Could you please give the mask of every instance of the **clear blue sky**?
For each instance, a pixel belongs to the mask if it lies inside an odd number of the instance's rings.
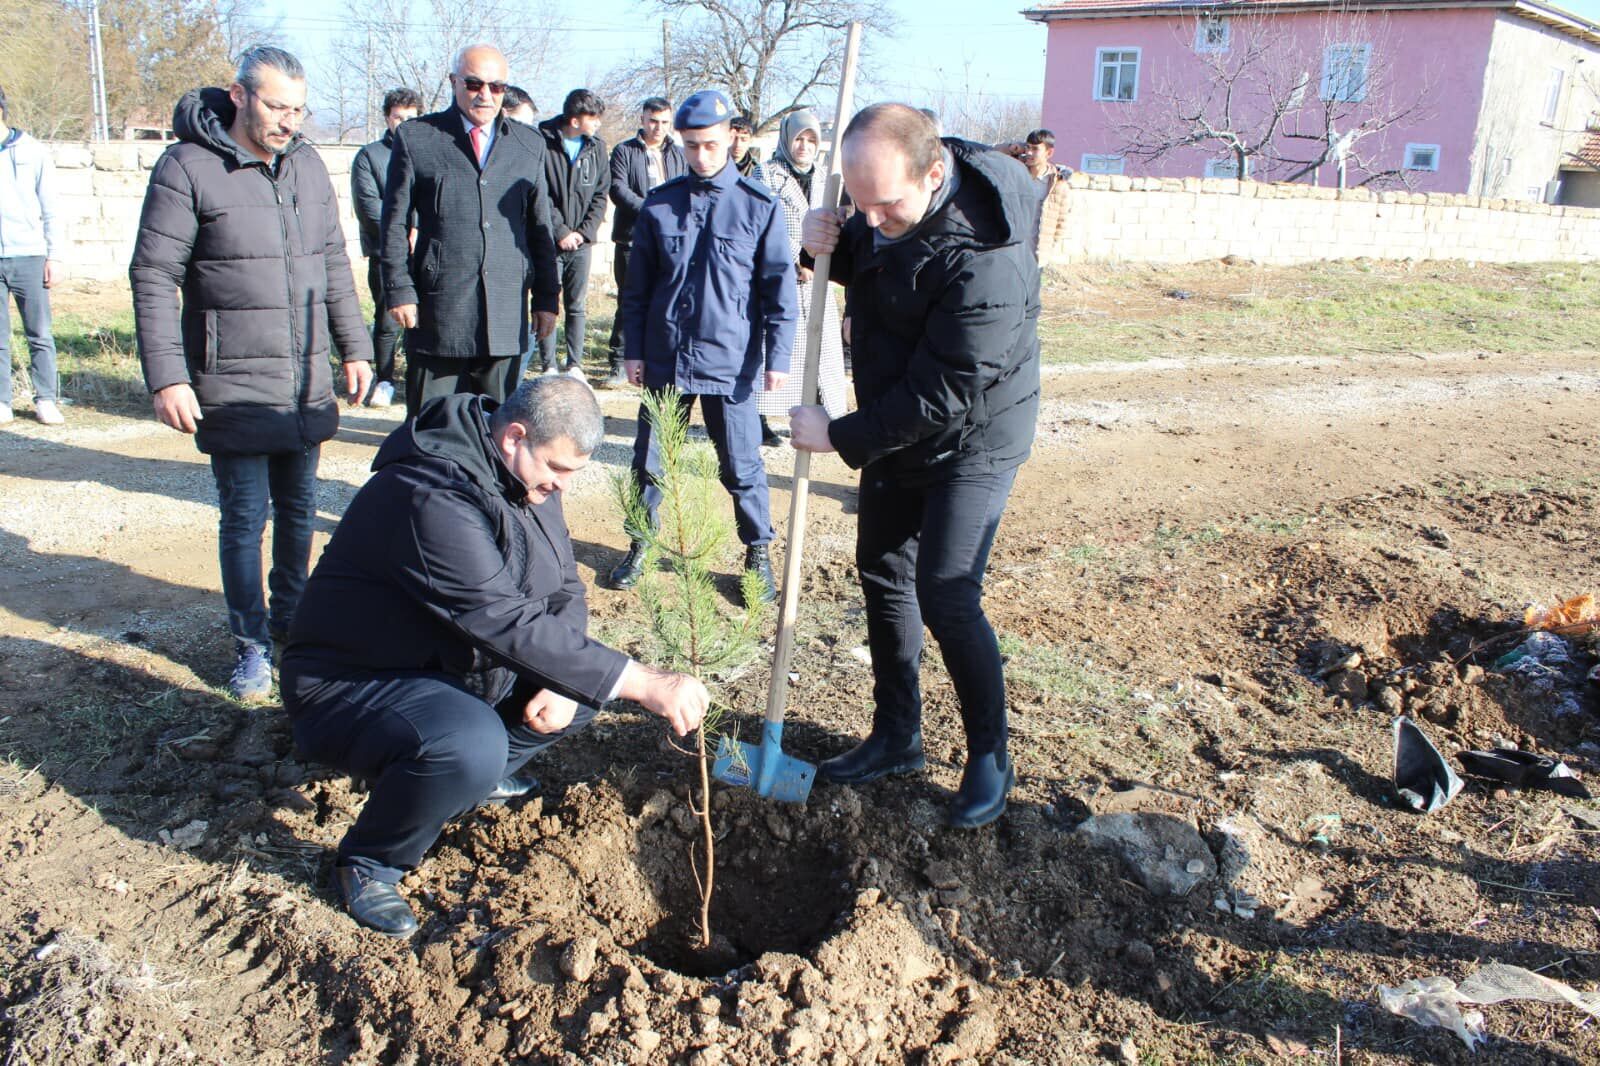
[[[1043,87],[1045,30],[1021,17],[1022,3],[979,0],[885,0],[885,6],[900,18],[901,28],[892,40],[876,40],[873,65],[862,70],[862,91],[869,96],[923,96],[941,91],[982,96],[1037,98]],[[661,21],[646,4],[633,0],[562,0],[570,62],[555,61],[558,76],[570,71],[569,88],[634,56],[659,54]],[[340,33],[340,0],[264,0],[260,17],[281,16],[283,34],[309,65],[314,65],[330,40]]]

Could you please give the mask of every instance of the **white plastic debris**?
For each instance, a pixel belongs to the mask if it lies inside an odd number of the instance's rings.
[[[1519,967],[1495,963],[1484,967],[1467,977],[1459,985],[1447,978],[1437,976],[1408,981],[1395,988],[1379,985],[1379,1002],[1386,1010],[1430,1026],[1449,1028],[1472,1050],[1486,1039],[1483,1014],[1479,1011],[1461,1012],[1461,1004],[1490,1005],[1510,1000],[1529,1000],[1552,1003],[1566,1003],[1600,1019],[1600,993],[1582,993],[1561,982]]]
[[[188,849],[194,848],[203,842],[208,826],[208,821],[196,819],[175,830],[159,830],[158,837],[163,844]]]

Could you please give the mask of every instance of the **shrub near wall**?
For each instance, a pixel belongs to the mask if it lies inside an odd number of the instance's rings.
[[[1078,173],[1052,191],[1062,201],[1056,233],[1041,235],[1041,260],[1044,264],[1104,261],[1179,263],[1234,256],[1268,264],[1359,258],[1507,262],[1536,261],[1590,261],[1600,257],[1600,210],[1439,193],[1382,192],[1222,179],[1136,178]]]

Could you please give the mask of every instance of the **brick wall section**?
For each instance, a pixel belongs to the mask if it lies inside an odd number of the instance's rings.
[[[1377,192],[1199,178],[1140,178],[1078,174],[1052,192],[1063,199],[1055,234],[1041,234],[1041,260],[1047,264],[1108,261],[1178,263],[1234,256],[1270,265],[1357,258],[1507,262],[1530,261],[1590,261],[1600,257],[1600,210],[1440,193]]]
[[[1284,264],[1333,259],[1445,259],[1493,262],[1538,261],[1589,261],[1600,258],[1600,210],[1438,193],[1374,192],[1214,179],[1075,175],[1052,194],[1063,199],[1055,233],[1042,235],[1041,257],[1045,264],[1106,261],[1178,263],[1235,256],[1263,263]],[[166,146],[154,142],[53,143],[52,148],[71,247],[63,264],[71,277],[103,280],[126,277],[150,170]],[[359,286],[364,286],[365,272],[349,202],[349,167],[357,149],[346,146],[318,146],[341,202],[341,219]],[[597,280],[610,278],[609,230],[604,228],[592,262]]]

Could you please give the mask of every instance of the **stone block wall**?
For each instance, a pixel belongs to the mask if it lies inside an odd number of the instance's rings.
[[[1075,174],[1051,193],[1058,198],[1055,232],[1041,235],[1041,259],[1045,264],[1117,261],[1179,263],[1235,256],[1260,263],[1281,264],[1358,258],[1503,262],[1532,261],[1589,261],[1600,257],[1600,210],[1440,193],[1378,192],[1222,179],[1158,178]]]

